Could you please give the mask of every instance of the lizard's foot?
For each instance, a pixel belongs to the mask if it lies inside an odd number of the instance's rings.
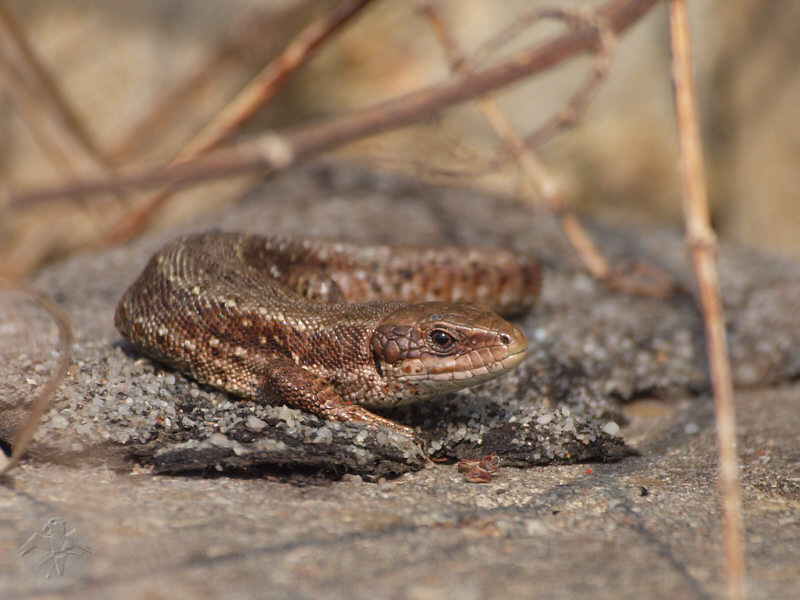
[[[384,427],[401,434],[415,441],[418,441],[414,429],[391,420],[375,414],[357,405],[344,405],[331,409],[328,414],[332,418],[344,422],[363,422],[373,424]]]

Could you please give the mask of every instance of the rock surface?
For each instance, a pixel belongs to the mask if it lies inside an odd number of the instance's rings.
[[[467,484],[453,465],[436,465],[372,485],[351,474],[338,481],[313,476],[263,471],[212,476],[155,476],[146,472],[123,473],[100,466],[67,466],[27,460],[0,489],[0,587],[3,598],[110,600],[178,598],[294,598],[298,599],[483,598],[591,599],[650,598],[657,600],[724,598],[713,419],[710,402],[693,400],[636,401],[624,409],[631,423],[623,431],[642,454],[615,463],[501,469],[490,484]],[[739,394],[740,448],[748,571],[747,600],[796,598],[800,550],[800,458],[796,437],[800,427],[800,388],[796,387],[746,392]],[[60,516],[91,551],[91,557],[68,557],[64,575],[46,578],[47,562],[38,567],[18,554],[24,543],[50,520]]]
[[[193,224],[185,230],[220,228],[377,242],[504,245],[539,256],[547,268],[541,303],[519,322],[529,340],[530,354],[513,374],[440,401],[397,411],[389,416],[418,427],[431,457],[457,459],[498,453],[501,470],[488,485],[469,485],[452,465],[432,465],[420,448],[386,431],[326,422],[292,409],[249,404],[203,387],[132,352],[113,328],[113,306],[154,250],[179,232],[156,233],[123,248],[77,256],[47,268],[34,282],[66,310],[76,331],[72,367],[42,424],[27,460],[0,489],[0,586],[4,598],[254,597],[411,598],[589,597],[714,598],[722,589],[712,409],[708,400],[700,321],[689,291],[667,300],[637,298],[605,290],[586,276],[551,219],[506,200],[327,165],[311,165],[266,182],[223,214]],[[761,388],[739,396],[740,431],[751,598],[791,597],[796,588],[800,543],[800,454],[800,389],[786,386],[800,375],[800,265],[723,247],[721,273],[736,383]],[[0,441],[7,446],[29,403],[56,364],[56,328],[44,311],[17,292],[0,294]],[[618,259],[649,260],[668,269],[687,290],[693,285],[678,234],[627,232],[595,226],[600,245]],[[60,518],[91,547],[91,559],[73,554],[66,573],[49,577],[19,550],[51,519]],[[563,465],[577,461],[617,461],[611,464]]]
[[[694,304],[686,292],[664,301],[606,291],[585,275],[551,219],[506,200],[413,183],[384,175],[314,164],[258,186],[229,211],[189,226],[187,230],[224,229],[325,237],[367,243],[470,244],[505,245],[539,256],[547,267],[542,302],[519,322],[529,340],[530,354],[514,373],[447,399],[398,411],[390,416],[418,427],[430,455],[437,458],[474,458],[497,452],[501,464],[515,466],[619,459],[632,453],[619,435],[620,402],[644,396],[703,392],[707,388],[700,322]],[[237,468],[267,465],[357,473],[372,479],[421,468],[426,463],[422,448],[387,431],[321,421],[303,412],[242,401],[199,385],[135,353],[113,328],[113,313],[118,297],[160,245],[178,234],[174,231],[151,235],[125,248],[74,257],[46,269],[35,282],[66,311],[76,331],[72,368],[40,428],[31,457],[73,464],[78,459],[119,468],[135,461],[158,472]],[[760,385],[790,380],[800,373],[800,265],[723,250],[722,269],[737,383]],[[52,323],[31,303],[13,294],[3,296],[2,380],[6,382],[0,437],[7,444],[27,405],[51,371],[56,357]],[[676,236],[599,231],[601,243],[627,260],[652,260],[671,270],[680,281],[691,282],[681,261],[681,242]]]

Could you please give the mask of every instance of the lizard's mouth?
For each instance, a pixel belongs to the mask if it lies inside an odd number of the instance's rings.
[[[401,368],[402,374],[400,378],[406,382],[420,384],[427,380],[431,382],[431,387],[438,385],[443,392],[459,389],[489,380],[505,373],[519,365],[526,355],[527,345],[524,336],[519,331],[508,345],[481,348],[460,356],[446,357],[429,357],[416,361],[415,368],[407,370]]]
[[[504,371],[507,371],[513,369],[521,363],[525,357],[527,352],[527,345],[523,343],[523,347],[509,354],[506,358],[501,361]]]

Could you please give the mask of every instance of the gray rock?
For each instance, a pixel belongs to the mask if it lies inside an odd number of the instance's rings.
[[[389,416],[418,427],[429,455],[436,458],[474,458],[495,452],[502,464],[519,466],[618,459],[632,453],[609,422],[621,423],[621,403],[644,396],[707,392],[702,331],[694,301],[687,291],[665,301],[631,296],[601,288],[586,275],[551,218],[508,200],[455,189],[429,186],[375,173],[317,164],[283,174],[253,189],[232,208],[180,230],[198,231],[212,227],[287,235],[316,236],[366,243],[477,244],[509,246],[539,256],[546,268],[543,296],[535,309],[519,321],[532,346],[528,357],[513,374],[439,401],[393,411]],[[135,353],[113,328],[113,309],[123,290],[136,276],[154,250],[180,232],[176,230],[149,235],[125,247],[76,256],[44,269],[34,283],[65,309],[76,331],[72,368],[37,433],[31,458],[61,462],[80,460],[119,468],[135,460],[159,472],[256,467],[266,465],[355,473],[373,479],[421,468],[427,462],[422,448],[387,432],[338,423],[325,423],[300,411],[245,402],[199,385]],[[790,381],[800,375],[800,264],[722,247],[721,271],[736,382],[752,386]],[[0,405],[0,439],[8,444],[30,401],[56,363],[55,326],[43,311],[17,292],[0,296],[0,373],[5,389]],[[599,244],[613,255],[628,260],[650,260],[669,269],[688,290],[692,285],[679,236],[666,233],[647,234],[596,227]]]

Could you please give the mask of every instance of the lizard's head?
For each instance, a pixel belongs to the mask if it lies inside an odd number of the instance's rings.
[[[395,392],[393,403],[401,403],[438,394],[450,392],[494,378],[512,369],[521,362],[527,347],[525,337],[519,329],[489,309],[474,304],[442,302],[428,302],[405,306],[389,314],[376,329],[371,340],[371,347],[377,370]]]

